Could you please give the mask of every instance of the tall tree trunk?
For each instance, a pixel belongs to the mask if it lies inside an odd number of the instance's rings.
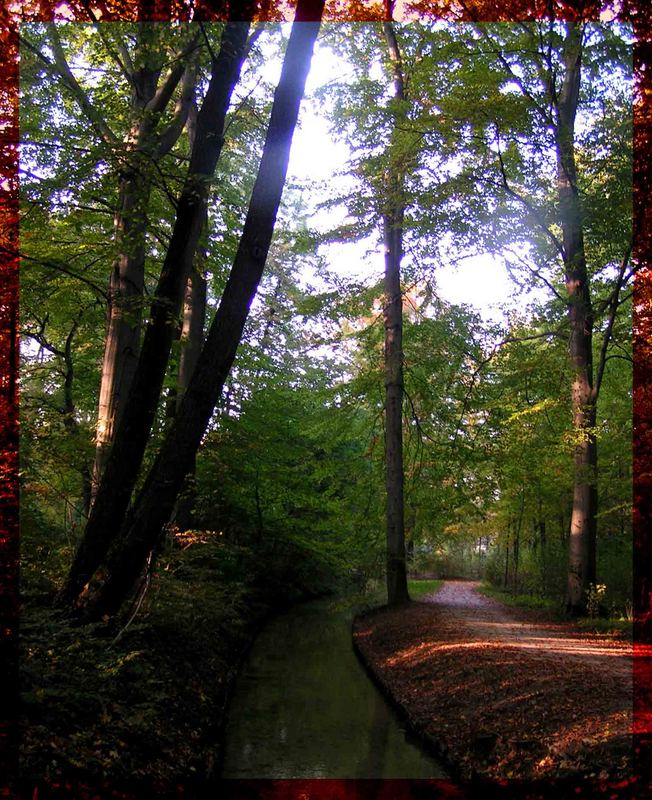
[[[118,251],[111,272],[109,284],[106,339],[102,366],[96,430],[96,450],[92,473],[92,496],[96,494],[114,436],[122,417],[138,362],[143,310],[145,246],[149,200],[152,186],[154,164],[170,150],[180,135],[194,97],[196,74],[193,55],[184,51],[178,63],[159,85],[161,67],[155,63],[161,60],[152,24],[139,23],[139,41],[134,58],[139,67],[130,74],[133,85],[130,113],[135,120],[124,146],[124,162],[114,223],[115,240]],[[181,94],[176,104],[172,122],[164,130],[158,130],[158,124],[173,92],[181,79]]]
[[[63,402],[62,410],[64,427],[71,437],[77,437],[79,433],[79,424],[76,418],[76,410],[73,393],[74,379],[74,365],[72,351],[72,345],[82,313],[75,319],[65,342],[63,353],[64,367]],[[82,482],[82,504],[81,514],[78,514],[75,523],[79,524],[80,518],[87,518],[90,509],[91,489],[91,474],[87,463],[82,463],[79,468]]]
[[[207,285],[204,273],[207,255],[208,219],[208,209],[206,205],[203,212],[202,229],[202,242],[196,253],[195,260],[185,288],[183,315],[180,337],[181,342],[176,395],[176,411],[180,407],[183,396],[188,386],[204,342],[204,327],[206,319]],[[197,134],[197,109],[194,103],[188,117],[188,136],[191,152],[194,148]]]
[[[557,183],[562,232],[565,279],[569,305],[570,333],[569,355],[573,369],[572,406],[575,441],[574,466],[574,498],[570,524],[567,608],[571,613],[581,613],[585,606],[585,593],[589,584],[596,580],[597,446],[595,437],[596,397],[593,388],[593,356],[592,352],[593,316],[583,237],[581,207],[578,193],[575,157],[574,131],[580,84],[582,40],[582,26],[572,22],[567,24],[563,55],[564,65],[563,84],[557,101],[555,134],[557,155]]]
[[[133,172],[121,180],[119,206],[115,221],[116,238],[122,252],[117,256],[111,271],[109,286],[108,320],[102,367],[96,431],[96,450],[93,468],[93,495],[97,490],[117,425],[122,416],[137,363],[140,345],[144,280],[144,264],[146,215],[151,185],[149,177],[136,166]],[[141,169],[148,170],[149,165],[142,162]]]
[[[208,211],[206,207],[202,227],[202,243],[198,248],[192,270],[187,282],[184,297],[183,317],[180,333],[180,350],[177,381],[173,396],[170,417],[174,417],[178,411],[200,354],[204,338],[204,328],[206,319],[207,287],[204,271],[207,254],[208,218]],[[193,459],[192,468],[186,477],[172,515],[172,523],[181,530],[188,530],[192,525],[193,510],[195,503],[195,464]],[[197,113],[195,105],[188,117],[188,136],[191,149],[193,149],[197,131]]]
[[[169,518],[178,493],[189,470],[236,354],[248,313],[265,265],[284,184],[292,139],[319,24],[306,22],[293,25],[273,106],[262,157],[237,253],[217,311],[191,380],[178,412],[130,514],[124,522],[120,535],[85,596],[85,616],[92,620],[116,612],[128,594],[160,537],[162,528]],[[299,0],[296,21],[321,17],[324,1]]]
[[[387,587],[388,605],[394,605],[409,601],[406,570],[404,515],[404,489],[402,411],[403,398],[402,303],[401,278],[402,241],[404,210],[404,181],[401,169],[390,149],[389,156],[390,163],[386,175],[383,220],[385,271],[385,295],[384,316],[385,338],[385,439],[386,507]],[[403,104],[405,95],[400,52],[392,22],[385,22],[383,28],[392,65],[395,100]],[[402,116],[403,110],[397,107],[397,115]]]
[[[509,574],[509,563],[510,543],[510,539],[509,535],[511,523],[509,522],[507,532],[507,540],[505,543],[505,560],[503,578],[503,587],[505,590],[508,588]]]
[[[198,253],[200,263],[196,263],[188,280],[184,302],[184,313],[181,334],[181,348],[177,386],[175,400],[176,404],[174,415],[178,412],[200,354],[204,338],[204,327],[206,314],[207,284],[201,270],[202,253]],[[193,464],[185,479],[183,488],[180,493],[172,515],[173,524],[181,530],[187,530],[193,526],[193,509],[195,505],[195,463],[193,458]]]
[[[215,170],[224,139],[224,122],[233,89],[238,80],[245,53],[249,22],[231,22],[226,25],[222,37],[220,52],[213,63],[210,83],[198,119],[197,137],[192,151],[188,173],[178,205],[172,235],[154,297],[136,372],[132,384],[127,404],[117,430],[83,537],[60,598],[63,603],[73,603],[101,562],[122,524],[137,477],[156,412],[186,283],[198,243],[205,212],[210,180]]]

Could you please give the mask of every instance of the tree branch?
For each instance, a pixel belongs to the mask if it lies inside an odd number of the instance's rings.
[[[96,31],[101,39],[106,51],[119,68],[124,77],[131,86],[135,87],[136,83],[134,79],[134,69],[130,54],[124,44],[119,41],[113,46],[105,34],[106,27],[96,15],[88,0],[82,0],[82,4],[91,20]]]
[[[54,56],[54,65],[39,52],[38,54],[48,65],[55,68],[74,97],[83,112],[102,140],[107,144],[116,145],[119,141],[103,117],[90,101],[82,88],[74,76],[66,59],[64,51],[55,26],[54,24],[47,26],[48,37]]]
[[[195,32],[190,40],[180,53],[175,57],[173,65],[162,83],[157,89],[153,97],[146,105],[145,110],[152,114],[157,114],[162,112],[166,107],[173,93],[187,68],[186,59],[197,48],[198,32]]]
[[[532,275],[546,285],[546,286],[558,299],[566,304],[569,301],[560,293],[557,290],[551,282],[541,274],[540,270],[530,265],[524,258],[514,251],[514,249],[506,246],[505,251],[513,255],[519,263],[529,270]]]
[[[510,80],[518,86],[523,96],[527,98],[547,126],[553,123],[553,119],[547,109],[541,105],[537,99],[529,90],[525,85],[522,79],[514,71],[511,65],[499,48],[497,49],[495,43],[487,32],[484,25],[477,25],[476,29],[488,43],[492,51],[509,74]]]
[[[195,98],[195,88],[197,76],[197,65],[194,61],[187,65],[183,73],[181,95],[177,102],[174,115],[168,126],[161,132],[154,155],[154,161],[158,160],[168,153],[177,141],[186,123],[191,106]]]
[[[67,268],[62,264],[33,257],[23,253],[19,253],[20,261],[30,261],[40,265],[40,266],[60,272],[78,280],[88,286],[99,296],[108,302],[108,296],[106,291],[91,280]],[[5,252],[10,252],[7,248],[0,246],[0,253]]]
[[[500,145],[500,132],[498,126],[496,126],[496,132],[497,154],[499,163],[501,178],[501,182],[494,181],[488,178],[477,178],[480,182],[501,188],[510,196],[522,204],[527,210],[543,233],[551,240],[560,256],[564,258],[564,250],[563,245],[552,232],[546,223],[544,218],[540,211],[528,200],[512,188],[509,183]]]
[[[595,403],[598,397],[604,375],[604,372],[607,359],[607,353],[619,304],[619,296],[624,284],[624,280],[632,249],[631,241],[622,258],[617,279],[609,302],[610,310],[607,326],[603,335],[597,368],[596,379],[591,393],[592,399]]]

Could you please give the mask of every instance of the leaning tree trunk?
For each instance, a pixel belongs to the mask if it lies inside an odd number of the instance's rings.
[[[233,88],[237,82],[245,55],[249,22],[227,23],[223,33],[220,52],[213,64],[210,83],[198,119],[197,134],[184,187],[178,202],[175,223],[152,305],[137,368],[126,405],[101,480],[84,534],[60,598],[66,604],[74,602],[103,559],[123,522],[138,474],[156,412],[185,288],[199,240],[207,201],[210,179],[214,173],[224,140],[224,124]]]
[[[404,211],[404,181],[400,165],[395,159],[390,145],[389,164],[386,176],[383,218],[383,228],[385,267],[385,295],[384,316],[385,338],[384,358],[385,364],[385,433],[387,592],[389,606],[409,601],[407,584],[404,517],[403,422],[403,358],[402,337],[403,333],[401,276],[402,242]],[[392,22],[385,22],[383,28],[393,71],[395,102],[401,105],[405,99],[405,94],[400,51]],[[402,106],[396,105],[397,122],[403,114]]]
[[[595,436],[596,400],[593,384],[593,357],[592,352],[593,316],[584,244],[580,200],[578,194],[574,139],[574,130],[580,85],[582,28],[577,23],[567,23],[564,50],[564,72],[562,88],[557,101],[557,117],[555,131],[557,158],[557,183],[562,232],[565,279],[569,305],[570,337],[569,354],[573,370],[572,401],[573,424],[575,441],[573,506],[570,525],[567,608],[570,612],[581,613],[586,605],[586,589],[596,578],[597,448]]]
[[[162,528],[169,518],[184,479],[190,468],[236,354],[250,307],[264,269],[285,180],[291,144],[319,23],[302,22],[293,26],[273,104],[266,140],[243,231],[230,275],[193,375],[178,412],[134,506],[123,526],[119,540],[115,543],[85,596],[84,614],[89,620],[116,613],[133,586],[160,537]],[[295,20],[320,19],[324,0],[300,0]]]

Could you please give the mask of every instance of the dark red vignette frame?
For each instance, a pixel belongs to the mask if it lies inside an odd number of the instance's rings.
[[[634,486],[634,607],[635,611],[634,672],[634,774],[619,784],[509,781],[457,786],[442,780],[343,780],[225,781],[210,790],[210,797],[244,800],[417,800],[428,798],[532,798],[557,797],[652,798],[652,271],[649,266],[652,241],[650,144],[652,140],[652,17],[646,10],[646,0],[622,0],[611,3],[594,0],[415,0],[405,5],[423,19],[443,18],[478,21],[512,21],[544,17],[598,19],[602,8],[616,6],[616,19],[634,25],[634,70],[636,83],[634,113],[634,258],[639,267],[634,286],[634,423],[633,446]],[[19,294],[19,199],[18,152],[19,24],[28,22],[57,20],[59,0],[0,0],[0,555],[0,690],[3,694],[0,715],[0,797],[56,798],[144,798],[142,791],[135,793],[127,787],[77,785],[22,786],[18,775],[18,666],[19,578],[18,345]],[[88,21],[98,13],[103,21],[134,20],[167,21],[188,19],[191,9],[195,20],[226,20],[229,2],[221,0],[69,0],[65,4],[75,21]],[[325,5],[324,21],[382,20],[385,4],[371,0],[333,0]],[[294,4],[288,0],[275,3],[263,0],[258,20],[292,20]],[[185,798],[201,796],[187,786],[157,787],[156,796]]]

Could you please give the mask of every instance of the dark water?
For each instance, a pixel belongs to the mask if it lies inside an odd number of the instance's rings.
[[[352,649],[350,628],[353,612],[330,601],[318,601],[298,607],[273,621],[258,637],[237,681],[226,728],[226,744],[223,778],[438,778],[447,776],[443,768],[414,741],[407,737],[399,719],[367,676]]]

